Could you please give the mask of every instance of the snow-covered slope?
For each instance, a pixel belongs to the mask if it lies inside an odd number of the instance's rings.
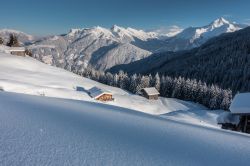
[[[149,56],[151,54],[150,52],[139,48],[129,43],[123,43],[125,44],[114,45],[116,46],[112,49],[107,51],[107,52],[102,49],[95,53],[91,59],[90,63],[100,70],[105,70],[110,68],[116,65],[121,64],[127,64],[134,61],[142,59]]]
[[[203,166],[210,165],[216,166],[227,165],[227,166],[244,165],[250,162],[250,145],[249,136],[242,134],[234,133],[221,130],[194,126],[176,122],[118,107],[105,105],[83,101],[50,98],[11,93],[0,92],[0,165],[24,165],[28,166],[39,165],[143,165],[170,165],[174,166],[181,165]]]
[[[71,71],[73,69],[79,71],[87,67],[92,67],[99,70],[106,70],[116,65],[125,64],[133,62],[144,58],[156,52],[185,50],[200,46],[208,40],[223,33],[233,32],[245,27],[247,26],[230,22],[222,18],[218,18],[209,25],[201,27],[191,27],[183,30],[178,27],[172,27],[168,33],[162,31],[146,32],[142,30],[138,30],[131,28],[126,28],[115,25],[109,29],[98,26],[97,27],[80,29],[71,29],[69,33],[65,35],[52,36],[41,39],[29,47],[32,51],[35,57],[41,61],[51,65],[64,68]]]
[[[32,36],[20,31],[9,29],[1,29],[0,32],[0,37],[2,37],[3,38],[5,43],[6,43],[10,40],[9,39],[10,34],[15,34],[18,38],[21,44],[24,44],[32,42],[32,41],[36,38]]]
[[[145,42],[152,38],[156,38],[153,33],[147,33],[141,30],[137,30],[130,28],[125,29],[125,28],[114,26],[110,29],[103,28],[98,26],[98,27],[89,28],[83,29],[72,29],[68,34],[61,36],[52,36],[39,41],[28,47],[33,51],[34,57],[48,64],[69,69],[74,68],[80,70],[88,66],[94,67],[96,69],[101,69],[105,70],[115,65],[120,64],[124,64],[132,62],[148,56],[151,52],[144,50],[137,46],[136,46],[135,42]],[[109,61],[105,61],[108,57],[112,57]]]
[[[143,41],[147,41],[149,39],[153,39],[158,38],[158,36],[159,34],[152,32],[146,32],[142,30],[137,30],[129,27],[127,28],[120,27],[116,25],[114,25],[111,29],[112,34],[114,34],[118,39],[119,40],[123,42],[128,42],[135,41],[136,38],[141,40]]]
[[[164,39],[175,36],[184,30],[178,26],[174,25],[173,26],[163,27],[151,29],[147,32],[153,32],[159,35],[158,36],[158,37]]]
[[[221,17],[221,18],[215,20],[211,23],[208,25],[200,27],[192,27],[185,29],[180,33],[173,37],[174,38],[167,39],[168,44],[164,47],[158,50],[159,51],[174,51],[190,49],[201,45],[207,41],[209,39],[215,37],[224,33],[227,33],[234,32],[243,28],[247,27],[247,25],[239,24],[232,22],[228,21],[225,19]]]
[[[183,101],[176,99],[161,98],[156,101],[152,101],[140,96],[131,94],[128,92],[121,89],[108,86],[102,84],[76,75],[65,70],[47,65],[29,57],[21,57],[0,53],[0,85],[5,91],[12,92],[43,96],[79,100],[94,102],[100,103],[93,99],[88,95],[87,90],[95,86],[105,89],[113,93],[115,101],[109,102],[105,104],[113,105],[151,114],[164,116],[164,118],[169,118],[178,120],[183,119],[189,123],[208,126],[218,127],[215,119],[221,111],[217,112],[207,110],[203,106],[190,102]],[[182,114],[179,116],[171,116],[174,112]],[[204,111],[197,111],[202,110]]]

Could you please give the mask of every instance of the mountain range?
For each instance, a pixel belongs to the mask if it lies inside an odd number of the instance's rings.
[[[29,48],[33,52],[33,56],[43,62],[51,65],[61,67],[71,71],[78,71],[83,70],[87,67],[91,67],[100,70],[107,70],[114,66],[122,64],[126,64],[143,59],[155,53],[170,51],[188,50],[193,48],[198,47],[210,39],[221,34],[226,33],[233,32],[246,27],[245,25],[230,22],[223,18],[219,18],[208,25],[200,27],[192,27],[182,30],[178,28],[173,29],[167,33],[166,32],[156,31],[148,32],[131,28],[125,28],[114,25],[109,29],[97,26],[98,27],[79,29],[71,29],[68,34],[50,36],[39,38],[17,31],[5,29],[0,31],[0,34],[6,41],[10,33],[16,34],[21,42]]]
[[[166,52],[156,53],[144,59],[128,64],[118,65],[108,70],[113,73],[117,73],[121,70],[130,74],[138,73],[145,74],[151,74],[158,73],[161,75],[166,75],[176,77],[181,76],[187,78],[200,80],[210,85],[212,84],[216,84],[225,89],[229,88],[233,90],[233,93],[250,91],[250,27],[231,33],[226,33],[211,39],[199,47],[188,50],[176,52]]]

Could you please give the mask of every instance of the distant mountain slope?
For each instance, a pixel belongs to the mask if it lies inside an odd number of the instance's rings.
[[[208,40],[211,38],[215,37],[224,33],[234,32],[243,28],[247,27],[247,25],[239,24],[232,22],[229,21],[223,18],[220,18],[213,21],[213,22],[208,25],[200,27],[190,27],[184,30],[175,36],[169,39],[167,39],[167,44],[163,47],[158,50],[159,52],[164,51],[173,51],[186,50],[194,48],[199,46],[203,44]]]
[[[246,26],[229,22],[223,18],[219,18],[206,26],[195,28],[188,28],[182,31],[178,30],[174,36],[170,34],[163,34],[155,32],[147,32],[130,28],[125,28],[115,25],[109,29],[97,26],[97,27],[81,29],[73,29],[66,35],[48,37],[36,42],[30,47],[36,58],[48,64],[65,68],[71,71],[72,70],[79,71],[83,70],[87,67],[92,67],[98,70],[106,70],[116,65],[130,63],[144,58],[155,52],[186,50],[199,46],[211,38],[219,35],[223,33],[234,32]]]
[[[90,66],[100,70],[105,70],[115,65],[120,64],[124,64],[132,62],[146,57],[152,53],[150,51],[144,50],[134,44],[136,42],[140,43],[147,42],[150,38],[158,40],[154,33],[147,33],[140,30],[136,30],[131,28],[126,29],[118,26],[114,26],[110,29],[100,27],[96,27],[87,29],[72,29],[68,34],[60,36],[55,36],[49,37],[35,43],[29,47],[32,51],[35,57],[40,60],[48,64],[66,68],[66,69],[70,70],[74,69],[78,70],[82,70],[87,67]]]
[[[223,18],[219,18],[206,26],[194,28],[193,27],[182,30],[182,29],[175,27],[167,33],[160,31],[148,32],[131,28],[126,28],[115,25],[109,29],[98,26],[97,27],[80,29],[73,29],[68,33],[64,35],[58,35],[40,38],[38,39],[35,37],[19,31],[5,29],[0,31],[0,35],[5,39],[6,43],[10,34],[13,33],[17,35],[21,43],[27,46],[33,52],[33,56],[43,62],[51,65],[60,67],[71,71],[74,70],[79,71],[83,70],[87,67],[91,67],[100,70],[106,70],[116,65],[130,63],[147,57],[153,53],[171,51],[188,50],[199,46],[211,38],[223,33],[234,32],[246,26],[227,21]]]
[[[1,36],[4,40],[6,44],[9,40],[10,33],[11,34],[15,34],[18,38],[21,44],[27,44],[31,42],[36,39],[34,36],[26,34],[26,33],[20,31],[9,29],[1,29],[0,32],[0,38]]]
[[[110,69],[111,72],[118,72],[120,69],[131,74],[134,73],[156,73],[156,72],[173,76],[182,76],[190,78],[194,78],[199,79],[206,82],[210,84],[215,83],[219,85],[224,88],[231,88],[234,92],[241,91],[250,91],[250,27],[241,30],[233,33],[228,33],[212,39],[207,42],[200,47],[187,51],[172,53],[167,52],[167,53],[154,54],[149,57],[142,60],[131,63],[127,65],[122,65],[116,66]]]

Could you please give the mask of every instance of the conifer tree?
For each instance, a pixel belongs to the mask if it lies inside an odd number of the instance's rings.
[[[2,37],[0,37],[0,45],[3,45],[4,43],[4,41]]]
[[[12,47],[20,47],[20,42],[19,44],[18,37],[16,35],[12,34],[10,34],[9,41],[7,44],[7,46]]]

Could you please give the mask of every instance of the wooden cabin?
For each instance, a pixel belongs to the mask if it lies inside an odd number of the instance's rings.
[[[240,121],[238,125],[237,126],[237,130],[240,131],[247,133],[250,133],[250,93],[240,93],[235,96],[230,107],[230,110],[233,115],[236,115],[240,116]]]
[[[13,55],[21,56],[25,56],[26,55],[25,50],[25,48],[23,47],[10,47],[8,51]]]
[[[92,88],[88,91],[90,96],[96,100],[103,101],[113,101],[114,99],[112,93],[110,92],[97,87],[94,87]]]
[[[148,99],[151,100],[158,100],[158,98],[160,94],[155,87],[151,87],[147,88],[143,88],[141,91],[142,93],[142,97],[143,96]]]

